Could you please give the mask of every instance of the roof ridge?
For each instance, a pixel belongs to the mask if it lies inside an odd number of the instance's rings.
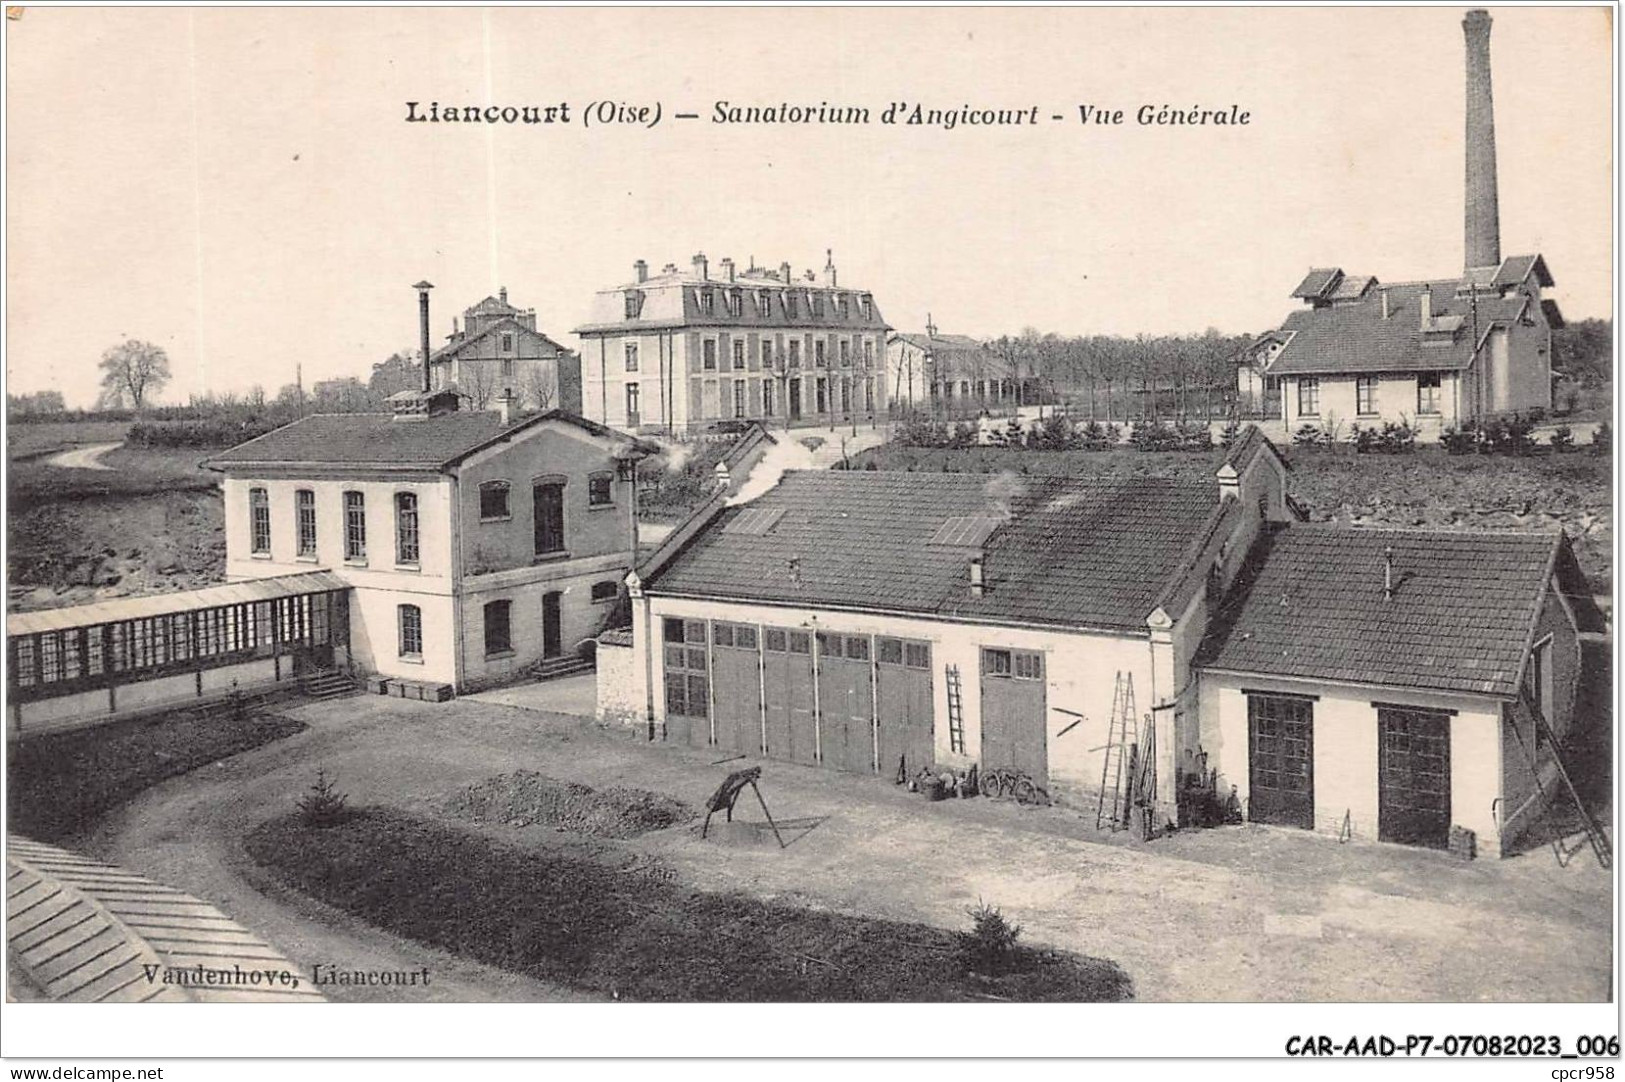
[[[1475,528],[1471,527],[1431,526],[1426,527],[1352,524],[1333,521],[1297,522],[1287,524],[1291,529],[1309,532],[1346,533],[1391,533],[1467,535],[1472,536],[1540,538],[1553,537],[1564,533],[1561,526],[1520,528],[1516,527]]]

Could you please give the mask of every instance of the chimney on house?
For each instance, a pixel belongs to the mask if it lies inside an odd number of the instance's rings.
[[[1384,570],[1384,593],[1385,601],[1391,601],[1393,596],[1393,546],[1386,546],[1384,552],[1385,565]]]
[[[1476,8],[1467,13],[1462,22],[1466,47],[1465,141],[1465,270],[1497,266],[1501,263],[1498,212],[1498,193],[1489,41],[1492,21],[1488,11]]]
[[[502,304],[506,305],[508,302],[508,294],[504,285],[499,288],[499,299]]]
[[[504,388],[503,392],[496,398],[496,410],[499,415],[500,424],[505,427],[512,421],[514,410],[514,399],[511,388]]]
[[[979,552],[970,556],[969,567],[969,585],[971,597],[981,597],[985,594],[984,555]]]
[[[1419,302],[1421,322],[1421,327],[1425,331],[1431,328],[1433,321],[1431,285],[1424,285],[1419,296]]]
[[[718,264],[724,278],[730,283],[736,281],[736,273],[735,264],[731,257],[724,257]]]
[[[832,249],[826,249],[826,264],[824,270],[824,285],[833,288],[837,286],[837,273],[835,265],[833,263],[833,256]]]
[[[788,561],[788,577],[791,584],[798,587],[802,585],[801,562],[800,558],[790,558]]]
[[[634,262],[635,278],[636,282],[643,283],[647,281],[648,275],[648,264],[644,259],[639,259]]]
[[[788,261],[781,263],[780,270],[780,278],[787,286],[791,281],[791,266]]]
[[[1391,314],[1390,299],[1388,288],[1383,286],[1380,290],[1381,318],[1385,320],[1389,319]]]
[[[429,292],[433,287],[432,283],[423,280],[412,287],[417,290],[419,298],[420,330],[420,344],[423,367],[423,378],[422,389],[426,393],[432,389],[429,359],[430,354]]]
[[[928,339],[936,337],[937,332],[937,328],[930,313],[928,311],[926,325],[926,335]]]
[[[673,263],[669,263],[664,266],[662,274],[671,275],[677,273],[677,266]]]
[[[709,280],[708,263],[706,256],[702,253],[698,253],[693,256],[692,261],[695,273],[700,279]]]

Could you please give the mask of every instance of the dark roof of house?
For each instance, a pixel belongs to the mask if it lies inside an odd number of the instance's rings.
[[[1197,658],[1199,666],[1228,671],[1510,697],[1515,694],[1547,582],[1556,572],[1572,598],[1586,598],[1570,553],[1560,532],[1483,532],[1358,528],[1319,524],[1295,524],[1276,528],[1249,557],[1249,566],[1222,605]],[[1392,599],[1385,597],[1385,552],[1392,548]]]
[[[1342,271],[1337,268],[1314,268],[1309,271],[1305,278],[1293,291],[1291,296],[1298,298],[1317,298],[1322,296],[1342,278]]]
[[[747,505],[715,507],[666,564],[648,571],[647,588],[654,593],[915,613],[964,619],[1145,632],[1147,618],[1218,504],[1218,485],[1147,478],[1090,479],[885,471],[802,471],[787,473],[778,485]],[[987,514],[1006,519],[983,543],[985,593],[972,597],[968,583],[972,547],[931,542],[951,519]],[[728,528],[748,508],[783,512],[762,534]]]
[[[977,339],[964,335],[929,335],[909,333],[897,333],[890,336],[889,342],[902,342],[928,355],[935,364],[939,375],[968,376],[975,378],[1008,375],[1010,371],[1009,362]]]
[[[550,420],[571,424],[595,436],[624,443],[630,450],[650,454],[657,448],[631,436],[565,411],[556,409],[526,416],[505,425],[495,411],[456,411],[419,419],[397,420],[390,414],[313,414],[223,452],[204,462],[208,468],[225,471],[246,466],[302,466],[326,469],[440,469],[452,465],[488,445]]]
[[[1465,369],[1474,356],[1472,300],[1456,294],[1461,280],[1447,280],[1393,284],[1367,289],[1358,301],[1307,308],[1292,313],[1281,327],[1288,340],[1267,370],[1272,375]],[[1480,339],[1494,323],[1517,319],[1530,302],[1520,294],[1508,297],[1482,292],[1477,295],[1477,326]],[[1420,312],[1422,289],[1431,289],[1431,305],[1436,329],[1430,334],[1424,333]],[[1389,317],[1382,316],[1382,295],[1388,295]]]
[[[464,334],[443,345],[431,353],[431,364],[447,363],[473,345],[503,331],[539,339],[558,354],[565,354],[569,351],[542,332],[526,326],[514,317],[507,316],[471,335]],[[515,360],[533,360],[539,358],[516,356]],[[481,358],[494,360],[501,358]]]
[[[1244,472],[1259,452],[1267,448],[1285,468],[1290,469],[1290,464],[1286,458],[1266,435],[1258,425],[1249,423],[1241,430],[1224,455],[1221,465],[1230,465],[1238,475]]]

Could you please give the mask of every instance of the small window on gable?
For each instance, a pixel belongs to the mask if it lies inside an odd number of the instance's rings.
[[[491,521],[506,520],[511,517],[510,504],[510,487],[509,482],[499,480],[482,483],[479,488],[480,514],[481,521]]]
[[[514,347],[514,337],[512,333],[503,333],[501,336],[501,348],[502,352],[507,353],[512,352]]]
[[[607,506],[613,504],[613,474],[607,472],[590,474],[588,486],[588,501],[590,506]]]

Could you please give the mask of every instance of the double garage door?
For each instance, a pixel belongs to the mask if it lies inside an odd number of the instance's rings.
[[[705,747],[866,773],[895,771],[901,760],[910,772],[934,760],[930,645],[887,636],[851,635],[743,623],[668,619],[663,622],[667,739]]]
[[[1451,816],[1449,715],[1441,712],[1376,704],[1378,771],[1378,840],[1438,848],[1447,847]],[[1255,821],[1313,829],[1315,825],[1314,770],[1314,700],[1302,697],[1249,693],[1250,782],[1249,817]]]

